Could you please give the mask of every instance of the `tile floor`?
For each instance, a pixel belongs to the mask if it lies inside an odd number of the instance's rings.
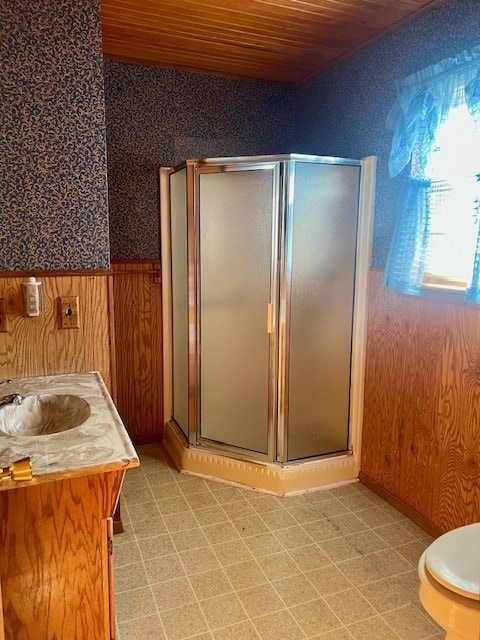
[[[289,498],[279,498],[177,473],[156,444],[139,447],[141,467],[127,472],[122,495],[122,516],[126,532],[115,537],[115,584],[119,640],[298,640],[306,638],[329,640],[439,640],[444,637],[439,629],[423,612],[417,596],[416,564],[422,551],[432,540],[427,534],[359,483]]]

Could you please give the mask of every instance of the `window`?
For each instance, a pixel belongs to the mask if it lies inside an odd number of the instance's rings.
[[[475,173],[480,167],[480,127],[471,116],[468,107],[464,104],[450,110],[447,120],[439,126],[425,172],[431,180],[429,196],[430,218],[429,235],[426,254],[426,261],[424,282],[429,285],[456,288],[465,288],[473,271],[475,253],[479,228],[480,200],[480,174]]]
[[[466,301],[480,303],[480,45],[409,76],[397,84],[397,99],[388,116],[387,127],[394,131],[388,167],[391,179],[404,173],[404,195],[401,210],[396,215],[397,219],[383,278],[383,285],[409,295],[420,295],[423,285],[464,288]]]

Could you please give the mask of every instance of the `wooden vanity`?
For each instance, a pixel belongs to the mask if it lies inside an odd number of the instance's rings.
[[[31,438],[0,437],[0,467],[26,455],[31,457],[34,477],[32,481],[16,483],[5,479],[0,485],[0,640],[111,640],[115,638],[112,553],[113,516],[118,499],[125,470],[138,465],[138,458],[99,375],[94,373],[31,379],[18,382],[32,394],[42,388],[51,393],[63,393],[67,384],[88,401],[92,408],[91,416],[84,424],[65,433]]]

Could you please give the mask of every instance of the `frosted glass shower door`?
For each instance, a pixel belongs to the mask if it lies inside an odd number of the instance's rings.
[[[264,454],[268,453],[269,434],[270,348],[271,337],[267,332],[267,306],[272,300],[272,229],[276,221],[277,199],[275,195],[278,168],[271,164],[264,168],[236,169],[226,171],[223,167],[199,171],[200,286],[200,437],[215,442]]]
[[[170,175],[170,207],[171,229],[171,262],[172,284],[172,322],[173,400],[173,418],[188,439],[188,294],[188,265],[187,242],[187,210],[186,169],[182,169]]]
[[[289,229],[291,268],[289,359],[288,376],[289,380],[287,458],[293,460],[346,450],[348,445],[351,357],[360,170],[360,166],[295,162],[294,206],[290,212]]]

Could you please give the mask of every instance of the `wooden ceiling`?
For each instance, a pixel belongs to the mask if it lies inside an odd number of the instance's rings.
[[[100,0],[102,17],[103,46],[105,58],[163,67],[293,86],[303,82],[341,58],[399,26],[420,12],[439,4],[441,0]]]

